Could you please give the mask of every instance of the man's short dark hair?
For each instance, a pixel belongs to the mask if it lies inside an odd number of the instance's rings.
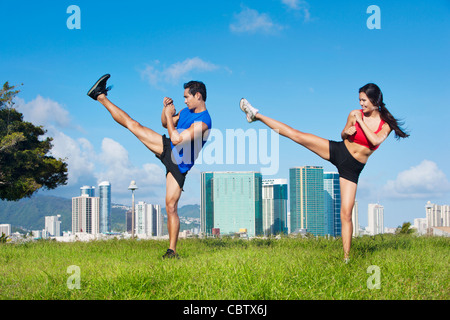
[[[202,96],[203,101],[207,102],[206,101],[207,97],[206,87],[204,83],[200,81],[191,81],[189,82],[184,84],[184,89],[189,89],[189,93],[194,96],[197,92],[201,94]]]

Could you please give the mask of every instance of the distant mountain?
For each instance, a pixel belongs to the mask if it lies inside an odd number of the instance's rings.
[[[45,226],[45,216],[50,216],[61,215],[62,227],[63,231],[71,231],[72,207],[72,201],[69,199],[51,196],[33,196],[35,197],[20,200],[16,202],[0,201],[0,224],[10,224],[15,227],[27,230],[42,230]],[[125,220],[126,206],[121,207],[112,208],[112,230],[125,230]],[[191,217],[200,218],[200,205],[187,205],[178,209],[178,213],[180,217]],[[166,215],[165,208],[162,208],[162,213]]]
[[[62,230],[71,230],[71,200],[52,196],[35,196],[35,197],[23,199],[16,202],[0,201],[0,224],[10,224],[14,227],[18,227],[27,230],[42,230],[45,226],[45,216],[61,215],[62,226]]]
[[[200,206],[198,205],[186,205],[179,208],[178,209],[178,215],[181,217],[185,217],[200,218]],[[162,208],[161,210],[163,213],[163,214],[167,216],[165,209],[166,208]]]

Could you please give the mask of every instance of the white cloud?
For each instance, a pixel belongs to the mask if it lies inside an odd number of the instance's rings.
[[[62,131],[74,127],[69,112],[61,106],[58,102],[38,96],[27,104],[23,99],[17,98],[16,103],[20,112],[24,114],[24,119],[36,125],[43,125],[47,132],[46,136],[53,138],[50,154],[56,158],[62,158],[68,165],[68,181],[67,186],[61,188],[61,193],[68,193],[72,196],[77,196],[82,185],[109,180],[114,188],[113,198],[117,202],[124,201],[126,204],[129,200],[129,194],[128,187],[131,180],[136,180],[144,200],[150,203],[164,204],[165,182],[165,172],[160,164],[146,163],[140,166],[134,165],[130,160],[128,150],[119,143],[109,138],[103,139],[100,151],[96,150],[93,144],[86,138],[72,138]],[[53,194],[57,193],[56,189]]]
[[[86,138],[75,139],[71,138],[61,131],[62,129],[75,127],[72,123],[69,111],[64,108],[56,101],[38,95],[35,99],[27,103],[22,98],[16,98],[17,109],[22,113],[25,121],[29,121],[35,125],[42,125],[47,131],[44,137],[53,137],[52,147],[50,154],[56,158],[60,158],[65,159],[69,169],[68,176],[68,186],[78,183],[81,177],[92,175],[95,166],[92,158],[93,154],[93,146]]]
[[[156,66],[147,65],[145,69],[141,71],[141,76],[149,82],[153,86],[157,87],[165,83],[171,84],[175,84],[182,79],[187,78],[190,73],[195,72],[210,72],[219,69],[219,66],[209,62],[207,62],[198,57],[189,58],[181,62],[174,63],[168,67],[158,70],[157,67],[161,62],[157,61],[153,62]]]
[[[385,196],[389,198],[408,199],[423,199],[431,197],[429,196],[441,197],[450,192],[450,184],[444,172],[439,169],[436,163],[425,159],[423,162],[416,166],[399,173],[396,180],[387,182],[383,189]]]
[[[259,32],[266,33],[274,33],[283,29],[284,27],[273,22],[271,18],[265,13],[260,13],[256,10],[244,7],[240,13],[234,15],[234,19],[230,26],[230,31],[237,33],[255,33]]]
[[[71,121],[70,117],[69,112],[65,109],[57,102],[47,98],[43,98],[42,96],[38,95],[35,99],[27,103],[22,99],[16,97],[16,103],[20,112],[23,113],[25,121],[31,122],[36,125],[42,125],[46,127],[53,125],[63,128],[71,126]]]
[[[119,143],[109,138],[104,138],[102,142],[101,152],[98,156],[97,170],[94,175],[98,183],[105,180],[109,181],[114,188],[116,196],[121,194],[127,197],[129,192],[127,188],[132,180],[135,180],[138,185],[141,194],[154,195],[159,194],[158,198],[161,202],[161,195],[165,190],[165,172],[160,165],[149,163],[144,164],[140,167],[133,165],[130,160],[128,151]]]
[[[299,12],[301,12],[303,17],[304,21],[307,22],[311,20],[311,15],[309,9],[309,5],[306,1],[300,0],[281,0],[282,3],[286,5],[289,9]]]
[[[80,138],[76,140],[68,136],[62,132],[54,129],[48,131],[53,139],[53,147],[51,151],[51,155],[57,158],[65,159],[65,161],[68,165],[68,186],[72,186],[81,183],[80,180],[84,177],[88,177],[93,175],[95,167],[94,160],[95,162],[95,153],[92,145],[86,138]]]

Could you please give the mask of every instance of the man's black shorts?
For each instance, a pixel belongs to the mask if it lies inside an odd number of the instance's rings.
[[[357,184],[359,179],[360,174],[364,168],[366,164],[360,162],[353,157],[348,150],[344,142],[345,141],[337,142],[333,141],[329,141],[330,157],[330,162],[336,166],[339,172],[339,176],[345,179]]]
[[[184,191],[183,188],[185,180],[187,173],[181,173],[177,164],[172,158],[172,154],[171,143],[170,139],[165,136],[167,135],[163,135],[162,137],[163,147],[163,151],[161,155],[156,157],[165,165],[166,169],[166,177],[169,171],[178,183],[181,189]]]

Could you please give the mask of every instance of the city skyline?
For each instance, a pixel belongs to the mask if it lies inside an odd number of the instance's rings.
[[[438,0],[432,4],[419,1],[403,3],[382,0],[372,4],[380,8],[381,28],[369,28],[371,14],[366,12],[371,3],[335,1],[316,2],[295,0],[206,2],[201,1],[192,6],[184,1],[160,2],[136,1],[132,7],[120,2],[91,2],[80,0],[75,4],[82,10],[79,28],[70,28],[72,14],[67,12],[69,4],[48,1],[33,3],[7,2],[3,4],[0,25],[6,30],[14,25],[15,31],[4,35],[0,59],[3,82],[20,85],[16,105],[25,120],[44,127],[53,139],[52,155],[67,159],[69,171],[68,185],[50,191],[42,190],[37,194],[71,198],[81,185],[96,185],[108,179],[114,187],[112,203],[130,204],[131,199],[127,188],[131,180],[137,180],[140,187],[135,197],[164,206],[165,170],[140,142],[115,123],[106,112],[87,97],[86,93],[93,80],[109,72],[114,89],[108,94],[136,120],[162,134],[168,133],[161,125],[160,117],[163,97],[172,97],[178,112],[183,108],[183,83],[193,79],[205,81],[208,91],[207,106],[212,118],[214,134],[204,147],[219,145],[220,137],[227,138],[227,131],[255,134],[256,140],[246,144],[245,162],[241,164],[235,152],[234,163],[208,163],[205,158],[192,169],[179,205],[200,204],[201,171],[258,171],[267,167],[269,159],[278,165],[278,171],[270,175],[263,175],[263,179],[288,179],[289,168],[300,166],[323,166],[325,172],[334,171],[334,167],[293,143],[268,131],[262,131],[260,123],[248,124],[238,105],[240,98],[245,97],[257,108],[300,130],[316,134],[328,139],[338,139],[350,111],[358,108],[358,88],[369,82],[379,84],[389,110],[404,123],[412,137],[397,142],[392,134],[370,159],[361,176],[356,199],[360,205],[360,225],[367,225],[366,209],[369,203],[382,203],[385,209],[384,224],[393,227],[422,216],[425,202],[446,203],[450,195],[450,171],[446,123],[450,110],[442,106],[441,97],[449,94],[448,79],[450,45],[447,39],[450,26],[448,1]],[[218,159],[227,159],[226,139],[223,148],[207,149],[221,155]],[[256,163],[250,162],[250,150],[257,150]],[[171,12],[170,28],[161,12]],[[428,110],[437,106],[439,116]]]

